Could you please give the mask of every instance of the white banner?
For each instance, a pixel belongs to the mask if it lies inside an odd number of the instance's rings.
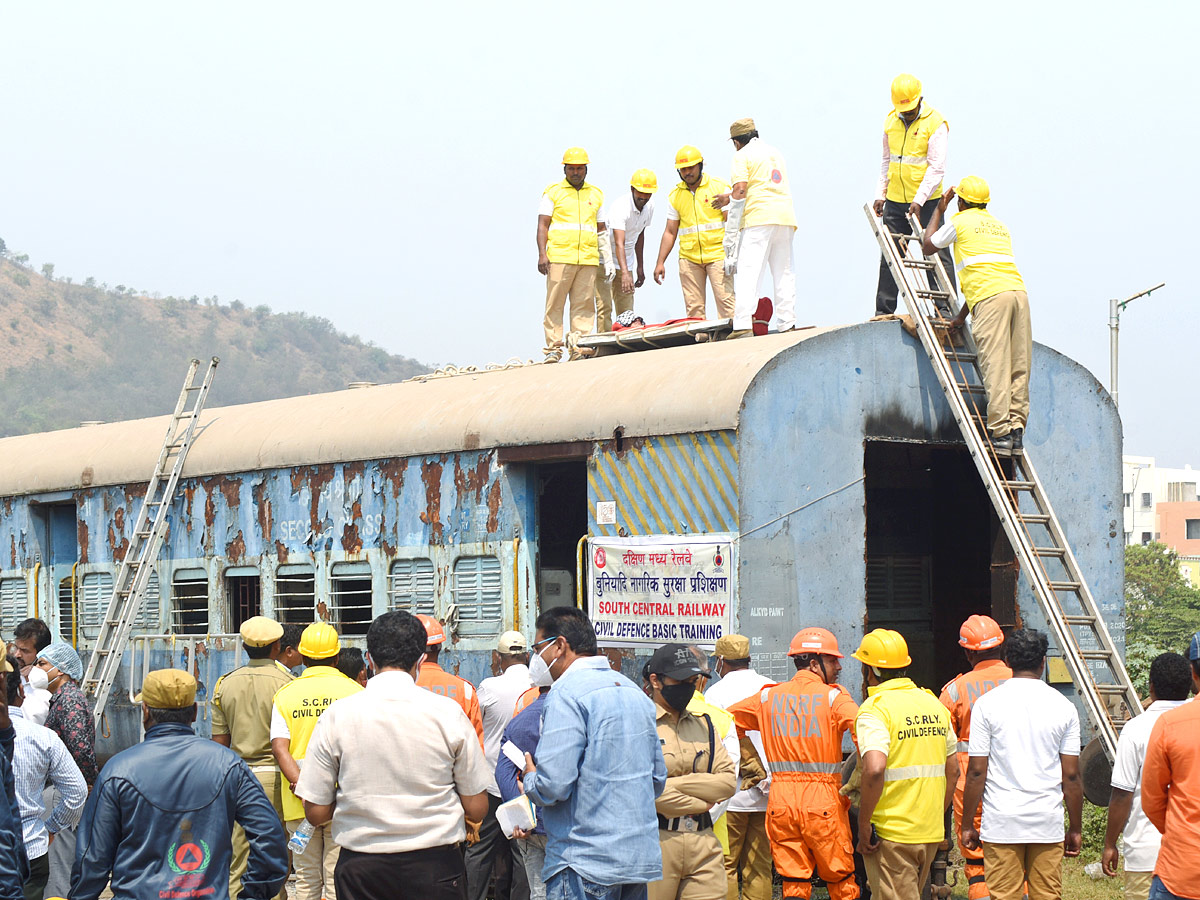
[[[732,534],[707,534],[703,535],[655,535],[624,538],[599,536],[590,540],[588,578],[589,612],[600,642],[609,645],[657,645],[672,643],[711,645],[730,630],[733,591]]]

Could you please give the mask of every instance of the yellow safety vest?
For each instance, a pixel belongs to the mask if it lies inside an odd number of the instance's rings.
[[[946,121],[935,109],[924,105],[918,118],[908,127],[894,110],[889,113],[885,122],[885,133],[888,139],[890,158],[888,173],[888,187],[886,196],[888,200],[908,204],[913,201],[928,168],[927,157],[929,137]],[[937,199],[943,194],[940,182],[927,199]]]
[[[724,737],[734,725],[734,718],[729,712],[706,701],[703,694],[697,691],[687,706],[687,711],[697,716],[708,715],[712,721],[717,741],[722,742]],[[714,834],[718,839],[725,854],[729,853],[728,825],[726,817],[723,813],[713,824]],[[735,768],[739,765],[739,759],[734,759]]]
[[[868,689],[868,699],[860,706],[859,717],[869,713],[885,723],[890,737],[883,792],[870,821],[882,839],[908,844],[939,842],[944,838],[943,807],[946,783],[947,735],[953,731],[948,711],[930,691],[918,687],[908,678],[895,678]]]
[[[289,752],[298,762],[306,756],[307,748],[319,717],[334,701],[356,693],[363,689],[359,683],[341,673],[335,666],[310,666],[301,675],[278,691],[274,697],[274,705],[286,722],[290,736]],[[286,821],[304,817],[303,802],[293,794],[287,782],[282,782],[283,809]]]
[[[1024,291],[1025,287],[1014,258],[1010,233],[1005,225],[983,208],[969,208],[955,214],[951,219],[956,233],[954,248],[955,269],[969,310],[973,310],[978,302],[1005,291]]]
[[[684,182],[680,182],[669,195],[669,203],[679,215],[679,253],[682,258],[697,264],[704,265],[725,259],[723,244],[725,227],[723,211],[712,207],[711,201],[714,196],[730,191],[729,185],[720,179],[704,174],[693,193]]]
[[[603,192],[593,185],[586,183],[577,191],[565,178],[560,182],[549,185],[544,193],[554,204],[549,227],[547,245],[547,256],[551,263],[582,265],[599,265],[597,226],[597,216],[603,204]]]

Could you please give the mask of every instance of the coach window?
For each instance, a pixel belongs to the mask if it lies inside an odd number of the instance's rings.
[[[275,619],[281,623],[291,623],[306,624],[316,620],[315,576],[312,565],[281,565],[277,571],[275,582]]]
[[[230,615],[230,632],[237,632],[245,620],[262,614],[262,604],[261,580],[259,570],[252,566],[229,567],[224,571],[225,593],[229,605]]]
[[[499,560],[493,556],[459,557],[454,566],[453,598],[457,608],[458,632],[465,636],[494,634],[500,630],[502,615],[502,578]]]
[[[89,638],[97,637],[113,591],[114,575],[109,572],[90,572],[82,577],[78,594],[79,626],[83,636]]]
[[[331,588],[328,612],[328,619],[343,635],[365,635],[372,619],[372,582],[370,566],[366,562],[334,563],[331,572]]]
[[[434,566],[429,558],[396,559],[391,565],[388,582],[388,595],[389,605],[392,610],[401,610],[414,614],[435,615],[434,588]]]
[[[208,575],[204,569],[186,569],[174,571],[170,613],[170,631],[175,634],[207,634],[209,630],[209,604]]]
[[[0,630],[6,635],[11,635],[18,624],[28,617],[28,590],[26,580],[22,578],[8,578],[0,580]]]
[[[75,580],[73,576],[69,576],[60,580],[58,591],[58,622],[59,634],[63,641],[73,642],[74,638],[75,618]]]
[[[157,633],[160,625],[160,601],[161,595],[159,579],[156,571],[152,571],[149,577],[144,595],[134,622],[134,633]]]

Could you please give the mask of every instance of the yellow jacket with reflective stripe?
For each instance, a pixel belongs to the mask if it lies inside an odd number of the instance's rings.
[[[888,179],[887,200],[909,204],[913,201],[927,170],[927,155],[929,138],[946,120],[934,108],[923,105],[920,113],[914,122],[908,126],[893,109],[885,119],[885,133],[888,139],[890,156]],[[939,183],[927,199],[935,199],[941,196],[942,188]]]
[[[342,673],[333,665],[309,666],[300,676],[279,690],[274,696],[274,705],[287,725],[290,737],[289,752],[298,761],[306,757],[307,747],[319,717],[334,701],[361,691],[362,685]],[[281,779],[285,819],[290,820],[304,817],[303,804],[291,791],[287,782]]]
[[[723,241],[725,228],[723,212],[712,207],[711,201],[714,196],[730,191],[729,185],[719,178],[704,174],[693,193],[682,180],[669,194],[669,203],[679,215],[679,253],[682,258],[694,263],[704,265],[724,259]]]
[[[562,181],[549,185],[544,192],[554,204],[547,239],[547,257],[551,263],[582,265],[599,265],[597,226],[597,216],[603,204],[603,191],[587,182],[577,191],[564,177]]]
[[[908,678],[895,678],[868,689],[868,698],[860,708],[856,724],[866,715],[873,715],[885,724],[890,737],[883,792],[871,820],[880,838],[899,843],[910,844],[940,842],[944,837],[945,766],[947,759],[947,736],[953,732],[948,711],[930,691],[918,687]]]
[[[1005,225],[984,209],[969,208],[955,214],[951,220],[955,229],[954,255],[955,267],[968,309],[973,310],[978,302],[1005,291],[1025,291],[1025,286],[1014,259],[1010,233]]]

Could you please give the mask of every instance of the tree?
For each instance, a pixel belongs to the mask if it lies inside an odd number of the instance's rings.
[[[1161,543],[1154,542],[1141,546],[1128,546],[1125,550],[1125,602],[1127,665],[1134,680],[1143,691],[1150,661],[1164,651],[1185,652],[1192,635],[1200,630],[1200,590],[1189,585],[1181,573],[1177,554]]]
[[[48,262],[43,264],[41,270],[43,275],[47,280],[52,281],[54,280],[54,276],[55,264]]]
[[[8,252],[6,242],[0,237],[0,257],[6,257]]]

